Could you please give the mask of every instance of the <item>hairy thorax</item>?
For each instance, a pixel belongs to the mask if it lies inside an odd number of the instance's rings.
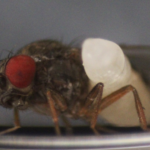
[[[35,61],[36,63],[36,73],[34,81],[33,91],[31,95],[28,98],[29,106],[35,110],[36,111],[43,114],[50,115],[50,111],[49,107],[45,93],[47,89],[50,89],[52,94],[53,94],[54,99],[59,99],[59,101],[63,101],[63,103],[66,103],[67,107],[65,113],[72,111],[78,111],[78,107],[83,103],[88,92],[88,79],[83,68],[80,55],[80,50],[78,49],[72,48],[65,46],[58,42],[49,40],[46,40],[38,42],[32,43],[28,45],[19,51],[18,54],[23,54],[31,56]],[[58,107],[58,113],[61,113]]]

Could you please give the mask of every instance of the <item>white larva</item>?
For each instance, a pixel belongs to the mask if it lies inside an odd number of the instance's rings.
[[[104,83],[104,90],[103,97],[104,97],[109,94],[126,85],[132,84],[130,85],[132,85],[136,88],[138,92],[143,105],[146,117],[148,124],[150,124],[150,95],[147,88],[139,74],[132,69],[130,64],[128,60],[124,54],[121,48],[115,43],[107,40],[96,38],[89,38],[84,41],[82,47],[82,53],[83,65],[88,76],[90,80],[91,89],[96,83],[100,82]],[[122,98],[104,110],[100,115],[110,123],[119,126],[139,126],[139,120],[137,116],[133,95],[131,92],[130,93],[126,95]]]

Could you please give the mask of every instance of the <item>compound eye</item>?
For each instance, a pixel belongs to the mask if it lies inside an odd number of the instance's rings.
[[[26,55],[18,55],[13,57],[7,62],[5,70],[5,74],[8,79],[11,83],[13,85],[18,88],[24,88],[30,85],[34,77],[35,73],[36,65],[35,66],[35,61],[30,57]]]

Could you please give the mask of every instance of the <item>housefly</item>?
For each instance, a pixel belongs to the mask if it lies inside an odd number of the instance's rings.
[[[19,50],[14,56],[8,57],[0,62],[0,105],[6,108],[14,108],[14,119],[15,125],[14,127],[1,132],[0,134],[4,134],[15,130],[20,128],[19,116],[18,112],[19,110],[32,109],[37,112],[44,115],[49,115],[53,120],[56,132],[59,136],[61,134],[59,126],[58,119],[62,117],[69,118],[77,119],[81,118],[88,122],[95,134],[98,134],[96,127],[97,118],[100,112],[104,109],[123,96],[127,93],[131,91],[133,92],[136,105],[136,108],[139,118],[142,129],[147,130],[147,125],[146,120],[140,100],[135,88],[130,85],[122,88],[102,99],[103,87],[104,87],[103,83],[97,83],[90,92],[89,89],[89,80],[85,72],[82,62],[81,53],[81,49],[62,44],[63,43],[53,40],[40,40],[27,45]]]

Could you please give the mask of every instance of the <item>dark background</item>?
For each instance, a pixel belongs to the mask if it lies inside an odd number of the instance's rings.
[[[33,41],[42,39],[51,38],[62,40],[65,43],[69,43],[76,39],[80,42],[86,38],[91,37],[98,37],[111,40],[117,43],[132,44],[138,44],[150,45],[150,0],[112,0],[114,1],[106,0],[12,0],[0,0],[0,49],[2,53],[2,56],[6,56],[10,50],[15,51],[21,47]],[[44,116],[40,116],[36,114],[31,111],[21,112],[21,123],[24,125],[49,125],[50,120],[49,117]],[[0,125],[13,125],[13,115],[11,110],[0,108]]]

